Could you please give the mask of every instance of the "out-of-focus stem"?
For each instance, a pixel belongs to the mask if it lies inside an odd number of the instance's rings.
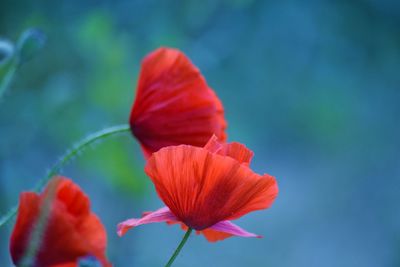
[[[40,211],[39,215],[34,223],[34,226],[31,232],[27,246],[21,261],[18,264],[19,267],[28,267],[35,266],[35,259],[41,245],[43,241],[43,235],[47,226],[49,217],[50,217],[52,207],[52,203],[56,194],[57,183],[53,179],[53,182],[49,183],[45,197],[42,205],[39,210]]]
[[[10,86],[19,67],[20,66],[19,61],[20,60],[14,60],[13,64],[12,65],[5,75],[3,79],[0,83],[0,99],[1,99],[3,95],[7,90]]]

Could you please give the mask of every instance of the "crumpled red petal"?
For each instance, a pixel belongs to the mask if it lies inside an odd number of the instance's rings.
[[[216,153],[220,155],[227,156],[231,157],[239,162],[248,166],[249,165],[254,154],[253,152],[244,145],[240,143],[236,142],[227,143],[223,143],[219,141],[217,136],[215,135],[214,134],[203,148],[213,153]]]
[[[108,262],[105,255],[106,241],[106,233],[104,228],[97,216],[90,212],[90,205],[89,200],[79,187],[70,180],[65,178],[60,177],[52,180],[46,190],[41,195],[31,192],[26,192],[21,194],[17,220],[10,241],[10,251],[14,263],[18,264],[25,252],[32,229],[36,222],[43,205],[45,199],[48,195],[50,186],[56,186],[55,194],[46,228],[43,234],[43,238],[36,258],[35,265],[44,267],[71,264],[75,264],[79,257],[90,255],[94,256],[100,260],[104,266],[112,266]]]
[[[130,228],[143,224],[157,222],[165,222],[169,224],[180,224],[182,229],[193,228],[198,234],[202,234],[211,242],[219,241],[232,236],[253,237],[260,237],[241,228],[230,221],[253,211],[268,208],[274,201],[278,193],[278,188],[275,178],[267,174],[259,175],[253,172],[248,166],[254,153],[239,142],[226,144],[219,142],[217,136],[212,136],[205,146],[201,148],[188,145],[173,146],[165,147],[152,154],[146,163],[145,171],[153,182],[159,196],[167,206],[155,212],[146,212],[141,219],[130,219],[118,225],[118,234],[122,235]]]
[[[184,54],[178,50],[169,48],[160,48],[149,54],[143,61],[135,101],[131,112],[130,123],[132,132],[140,142],[146,157],[163,147],[172,145],[187,144],[203,147],[212,135],[216,134],[220,140],[224,141],[226,137],[225,131],[226,125],[222,103],[211,88],[207,84],[200,72]]]
[[[178,219],[193,229],[200,230],[208,228],[221,221],[236,219],[252,211],[268,208],[277,196],[278,190],[275,178],[266,174],[262,176],[254,173],[246,165],[247,157],[243,164],[233,158],[215,153],[210,153],[207,149],[184,145],[164,148],[153,154],[148,161],[145,170],[153,182],[160,197]],[[242,155],[236,151],[235,156]],[[240,149],[246,149],[242,145]]]

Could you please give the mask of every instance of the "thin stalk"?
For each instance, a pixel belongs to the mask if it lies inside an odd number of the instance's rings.
[[[110,127],[91,134],[74,145],[74,147],[66,152],[52,168],[47,172],[46,176],[39,180],[35,187],[33,189],[34,192],[40,192],[52,177],[58,174],[64,165],[68,163],[69,161],[86,148],[98,141],[118,134],[130,131],[130,125],[124,124]],[[13,218],[17,211],[18,207],[14,206],[4,215],[0,219],[0,227]]]
[[[56,194],[57,182],[54,180],[48,184],[47,193],[44,199],[43,204],[40,208],[40,212],[37,218],[32,231],[30,235],[28,245],[26,250],[23,255],[22,260],[18,264],[19,267],[28,267],[35,266],[35,259],[40,247],[41,247],[43,240],[43,236],[48,223],[52,207],[52,204]]]
[[[188,239],[193,229],[191,228],[189,228],[185,234],[183,238],[173,254],[166,265],[164,266],[166,267],[170,267],[178,255]]]
[[[126,124],[114,126],[107,128],[91,134],[74,145],[74,147],[66,152],[62,158],[49,170],[47,174],[44,178],[40,180],[34,188],[34,191],[37,192],[41,191],[50,179],[54,176],[59,173],[63,166],[67,163],[86,148],[96,142],[103,139],[122,133],[130,131],[130,126]]]
[[[11,85],[12,82],[20,65],[18,60],[14,60],[14,62],[10,68],[5,75],[3,79],[0,83],[0,99],[1,99],[3,95]]]

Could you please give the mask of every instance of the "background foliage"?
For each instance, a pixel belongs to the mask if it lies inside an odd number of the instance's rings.
[[[15,42],[23,30],[30,27],[40,28],[47,36],[46,45],[35,57],[20,68],[10,90],[0,100],[0,213],[4,212],[18,201],[18,192],[29,189],[69,146],[88,133],[104,127],[127,122],[134,95],[134,90],[142,56],[161,45],[176,47],[184,51],[200,68],[225,105],[230,140],[243,142],[255,152],[253,167],[257,172],[267,172],[277,177],[281,192],[274,206],[267,211],[254,213],[239,221],[244,228],[266,236],[262,240],[234,238],[215,244],[208,244],[203,237],[192,237],[177,261],[175,266],[400,266],[400,229],[400,182],[400,125],[400,5],[398,1],[383,0],[337,1],[266,1],[244,0],[206,1],[105,1],[52,1],[2,0],[0,11],[0,35]],[[84,153],[64,170],[64,174],[78,182],[91,198],[93,208],[106,225],[109,237],[108,256],[115,266],[161,266],[168,258],[184,233],[179,229],[158,224],[141,227],[120,238],[116,236],[116,223],[161,205],[143,171],[144,161],[137,143],[128,135],[107,141]],[[0,266],[10,266],[8,240],[12,225],[0,230]],[[0,78],[4,75],[11,63],[0,66]]]

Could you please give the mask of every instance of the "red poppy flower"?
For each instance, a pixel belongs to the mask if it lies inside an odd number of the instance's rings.
[[[47,266],[68,267],[77,266],[78,259],[87,256],[94,256],[105,266],[112,266],[107,261],[105,256],[106,242],[106,232],[98,217],[90,211],[90,203],[88,197],[83,193],[79,187],[70,180],[62,177],[57,177],[52,180],[42,194],[37,194],[33,192],[23,192],[20,196],[20,200],[16,224],[12,233],[10,244],[10,250],[13,262],[17,265],[24,255],[27,247],[32,230],[37,221],[45,200],[49,194],[51,186],[55,192],[45,230],[35,260],[34,266],[49,267]]]
[[[278,188],[275,178],[267,174],[259,175],[253,172],[248,166],[254,153],[240,143],[220,144],[214,135],[204,148],[185,145],[166,147],[153,154],[149,159],[145,168],[147,174],[153,182],[159,196],[167,206],[153,212],[144,213],[142,219],[130,219],[118,224],[118,233],[121,237],[131,228],[144,224],[158,222],[181,223],[184,228],[190,227],[205,235],[208,241],[214,242],[231,236],[254,237],[259,237],[240,228],[231,221],[253,211],[267,208],[272,204],[278,193]]]
[[[140,142],[146,157],[163,147],[167,146],[185,144],[202,147],[206,144],[210,137],[214,134],[223,142],[226,138],[225,130],[226,126],[222,104],[214,92],[207,84],[197,67],[181,52],[175,49],[167,48],[159,48],[145,57],[142,63],[135,101],[130,116],[130,125],[133,134]]]

